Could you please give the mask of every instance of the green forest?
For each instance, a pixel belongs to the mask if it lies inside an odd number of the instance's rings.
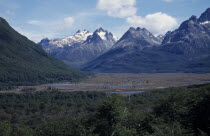
[[[37,91],[33,88],[26,88],[16,93],[0,93],[0,136],[206,136],[210,135],[210,84],[204,84],[206,85],[189,86],[185,87],[171,88],[149,91],[143,93],[131,95],[122,95],[110,94],[102,92],[93,92],[89,91],[85,92],[61,92],[55,89],[48,88],[47,90]]]
[[[38,45],[31,41],[26,37],[20,34],[16,31],[8,24],[6,20],[0,17],[0,90],[5,89],[10,89],[14,86],[25,85],[34,85],[39,84],[56,82],[68,80],[69,81],[77,81],[86,76],[86,74],[76,69],[70,67],[65,64],[61,61],[49,55]]]

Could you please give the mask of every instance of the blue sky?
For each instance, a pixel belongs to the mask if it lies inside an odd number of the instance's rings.
[[[209,7],[210,7],[210,0],[0,0],[0,16],[5,18],[15,29],[26,36],[30,39],[36,42],[40,41],[42,38],[49,37],[50,39],[55,38],[59,38],[68,36],[74,34],[77,30],[81,30],[85,29],[91,31],[91,32],[100,27],[102,27],[110,31],[115,35],[119,37],[131,26],[138,27],[145,27],[155,35],[163,34],[169,30],[172,30],[178,27],[181,22],[187,19],[192,15],[196,15],[197,17]]]

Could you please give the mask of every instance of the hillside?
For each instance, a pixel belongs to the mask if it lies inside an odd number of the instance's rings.
[[[9,25],[5,19],[1,18],[0,19],[0,75],[0,84],[1,88],[5,88],[11,85],[29,85],[41,83],[53,82],[57,82],[63,80],[75,81],[81,78],[85,74],[77,70],[69,67],[59,60],[52,57],[45,53],[43,49],[38,45],[28,39],[17,32]]]

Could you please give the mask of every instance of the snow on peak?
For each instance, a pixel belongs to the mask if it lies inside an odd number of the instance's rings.
[[[106,32],[102,31],[100,31],[96,33],[101,37],[102,40],[107,40],[106,36]]]
[[[101,36],[99,37],[103,40],[107,40],[106,34],[109,33],[101,27],[94,32],[99,36]]]
[[[199,23],[203,25],[210,24],[210,21],[206,21],[204,22]]]
[[[78,42],[82,42],[86,40],[88,36],[92,35],[92,33],[90,33],[90,32],[85,30],[81,31],[80,30],[75,34],[73,35],[73,39]]]
[[[117,41],[120,39],[118,37],[113,35],[114,40]]]
[[[51,40],[50,43],[51,44],[55,45],[59,47],[70,46],[76,43],[80,43],[84,42],[87,38],[89,36],[93,34],[88,31],[84,30],[82,31],[78,30],[73,36],[69,36],[64,38]]]
[[[57,48],[62,48],[66,46],[71,46],[77,44],[83,43],[83,42],[87,41],[87,40],[89,36],[94,37],[95,33],[97,35],[104,41],[108,41],[112,39],[109,38],[113,38],[113,39],[115,42],[119,40],[118,38],[102,28],[97,29],[94,33],[94,34],[89,32],[90,31],[84,30],[78,30],[74,35],[63,38],[60,38],[49,40],[46,41],[46,39],[41,41],[41,42],[39,43],[44,44],[45,40],[50,46],[51,45]]]

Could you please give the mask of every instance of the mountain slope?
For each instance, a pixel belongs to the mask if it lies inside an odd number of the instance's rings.
[[[130,47],[138,46],[141,49],[143,49],[147,47],[151,47],[156,45],[160,45],[159,39],[158,39],[154,36],[147,30],[144,28],[141,29],[140,27],[136,28],[136,29],[132,27],[131,27],[113,47],[113,48]]]
[[[21,35],[12,28],[9,25],[3,18],[0,18],[0,75],[0,87],[11,85],[29,85],[39,83],[43,83],[59,81],[64,80],[77,80],[85,75],[83,73],[70,67],[66,65],[62,62],[50,56],[46,53],[44,51],[40,46],[29,40],[25,37]]]
[[[94,33],[90,33],[87,31],[78,31],[75,35],[71,36],[70,37],[76,39],[74,42],[68,42],[68,44],[63,43],[65,42],[60,42],[66,40],[68,37],[63,39],[58,39],[52,40],[44,39],[38,44],[41,45],[43,49],[51,55],[64,61],[65,63],[75,67],[79,67],[84,64],[94,59],[109,50],[113,45],[116,41],[116,37],[112,35],[113,34],[107,31],[102,28],[98,28]],[[83,38],[74,38],[78,35]],[[78,40],[78,39],[82,39],[83,40]],[[55,44],[53,43],[57,43],[57,45]]]
[[[86,64],[83,68],[83,70],[101,72],[129,72],[140,73],[171,72],[210,72],[210,60],[208,59],[210,56],[210,8],[203,13],[198,20],[194,15],[188,20],[182,23],[178,29],[172,32],[168,32],[164,37],[162,45],[158,45],[154,46],[154,41],[152,45],[151,42],[155,38],[152,36],[148,40],[144,40],[147,38],[141,36],[137,34],[136,30],[132,29],[134,33],[125,34],[113,47],[119,47],[117,48],[112,48],[111,50],[92,61]],[[120,41],[126,41],[122,44],[120,44]],[[140,41],[142,42],[135,42]]]

